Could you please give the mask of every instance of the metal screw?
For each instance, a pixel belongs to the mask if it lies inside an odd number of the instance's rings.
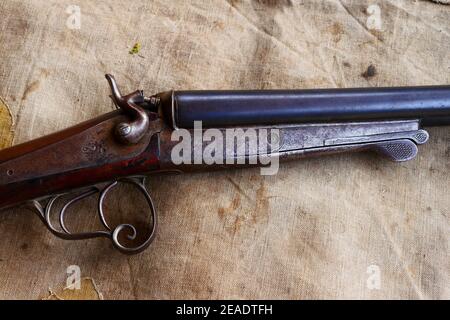
[[[160,98],[156,96],[153,96],[149,97],[144,97],[144,100],[155,106],[158,106],[160,103]]]
[[[131,126],[129,124],[125,123],[121,123],[117,125],[116,130],[117,134],[121,136],[126,136],[130,134],[131,130]]]

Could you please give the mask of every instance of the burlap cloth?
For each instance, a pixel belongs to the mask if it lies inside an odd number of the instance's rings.
[[[277,176],[263,178],[257,169],[152,178],[149,185],[160,214],[160,226],[155,243],[142,254],[128,257],[116,252],[105,239],[68,243],[53,237],[33,214],[25,210],[3,212],[0,219],[0,298],[43,298],[49,290],[65,284],[68,265],[79,265],[82,277],[92,277],[105,298],[157,298],[450,298],[449,219],[450,137],[448,128],[431,128],[431,142],[422,148],[417,160],[400,164],[367,154],[344,155],[301,161],[284,165]],[[172,89],[299,88],[450,84],[450,6],[426,1],[379,1],[382,30],[369,29],[367,8],[375,1],[328,0],[232,1],[105,1],[8,0],[0,2],[0,46],[1,146],[16,144],[70,126],[113,109],[103,74],[112,72],[127,92],[142,88],[151,93]],[[68,29],[69,5],[78,5],[81,13],[81,29]],[[93,219],[92,208],[85,204],[77,212],[78,220]],[[126,192],[117,192],[122,211],[131,208]],[[142,47],[137,55],[128,53],[137,41]],[[374,271],[379,282],[373,286]]]

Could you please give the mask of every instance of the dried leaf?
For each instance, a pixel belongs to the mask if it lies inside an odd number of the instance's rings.
[[[141,49],[141,45],[138,41],[137,43],[135,43],[133,47],[129,52],[129,54],[138,54]]]
[[[56,291],[49,289],[49,295],[42,300],[103,300],[103,295],[98,289],[95,283],[94,279],[87,277],[81,279],[81,289],[72,289],[66,287]]]
[[[11,146],[12,145],[13,137],[13,133],[12,129],[13,123],[11,114],[8,107],[2,98],[0,96],[0,149],[6,148]]]

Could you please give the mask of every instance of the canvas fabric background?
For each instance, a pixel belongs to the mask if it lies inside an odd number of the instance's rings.
[[[95,289],[106,299],[165,299],[254,298],[261,299],[360,298],[411,298],[415,299],[450,298],[449,224],[450,128],[430,128],[430,143],[422,147],[417,160],[399,164],[368,154],[339,155],[284,164],[276,176],[264,177],[255,169],[150,178],[149,186],[159,212],[160,222],[157,238],[149,249],[135,257],[118,254],[105,239],[76,242],[63,241],[52,236],[33,213],[25,210],[12,210],[0,214],[0,299],[39,299],[47,296],[49,288],[58,288],[66,283],[68,265],[79,265],[82,276],[95,280]],[[141,88],[148,94],[173,89],[246,89],[393,86],[450,84],[450,6],[429,1],[396,0],[358,1],[345,0],[185,1],[1,0],[0,8],[0,147],[20,143],[70,126],[112,110],[105,73],[113,73],[125,93]],[[93,203],[78,206],[75,224],[88,224],[95,218]],[[81,29],[71,29],[66,26],[69,5],[78,5],[81,11]],[[374,4],[379,5],[382,29],[369,29],[367,8]],[[114,194],[121,213],[132,211],[134,202],[123,189]],[[380,271],[380,289],[369,287],[373,270]],[[137,41],[141,46],[139,53],[132,55],[128,52]]]

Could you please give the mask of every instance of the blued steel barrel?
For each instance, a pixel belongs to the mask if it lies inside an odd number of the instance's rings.
[[[218,127],[271,124],[352,121],[388,120],[401,119],[420,119],[423,125],[450,125],[450,86],[423,86],[421,87],[364,88],[344,89],[286,90],[230,91],[172,91],[161,95],[162,107],[164,113],[168,119],[174,122],[175,126],[182,128],[192,128],[195,121],[202,121],[203,127]]]

